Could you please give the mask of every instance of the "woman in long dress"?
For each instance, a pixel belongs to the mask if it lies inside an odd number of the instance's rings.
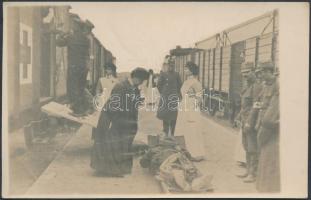
[[[181,89],[182,99],[179,109],[176,128],[176,136],[184,136],[185,140],[186,148],[190,153],[192,157],[196,160],[201,160],[205,158],[204,139],[202,133],[202,116],[200,112],[200,103],[202,100],[202,84],[198,81],[197,77],[199,72],[199,69],[197,65],[191,62],[187,62],[185,69],[185,72],[188,77],[186,81],[183,84]]]
[[[101,109],[109,98],[111,94],[111,92],[113,88],[118,81],[115,74],[116,66],[112,63],[108,63],[105,70],[105,77],[101,77],[98,82],[96,90],[96,94],[97,94],[99,98],[97,99],[98,101],[98,105],[97,106]]]
[[[101,111],[105,104],[108,100],[115,85],[119,82],[117,78],[116,77],[116,66],[112,63],[108,63],[105,67],[105,77],[101,77],[98,81],[98,83],[96,89],[95,103],[94,108],[95,106],[95,111],[94,115],[96,116],[96,123],[98,123],[100,116]],[[94,140],[95,130],[93,127],[92,133],[92,137]]]
[[[131,73],[131,77],[116,84],[112,90],[111,95],[100,114],[98,125],[94,130],[94,144],[91,153],[91,167],[96,171],[96,175],[101,176],[115,176],[120,177],[131,173],[133,162],[133,153],[132,144],[138,129],[138,106],[140,94],[138,87],[142,82],[148,78],[148,72],[142,68],[136,68]]]
[[[145,95],[145,100],[147,104],[148,105],[152,105],[156,103],[156,95],[158,95],[158,92],[156,86],[155,88],[154,74],[152,69],[150,69],[149,72],[149,78],[146,82],[145,93],[144,91]]]

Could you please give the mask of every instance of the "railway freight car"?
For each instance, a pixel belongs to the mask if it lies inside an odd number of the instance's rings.
[[[96,86],[96,84],[100,76],[102,70],[101,69],[101,54],[102,46],[98,39],[95,37],[93,33],[89,35],[90,47],[90,51],[89,49],[90,58],[88,62],[88,68],[89,70],[87,78],[88,82],[88,86],[92,94],[93,93],[94,94]]]
[[[193,61],[194,59],[195,51],[196,53],[197,49],[191,48],[182,48],[179,46],[177,46],[176,49],[174,49],[170,50],[170,58],[169,58],[171,66],[172,65],[174,65],[175,69],[175,71],[179,73],[180,76],[182,81],[183,81],[187,78],[186,77],[184,73],[184,67],[188,61]]]
[[[103,46],[101,46],[101,63],[100,61],[101,69],[100,76],[102,77],[106,76],[105,71],[106,70],[104,70],[107,64],[110,63],[116,64],[116,59],[110,51],[108,50]]]
[[[255,69],[260,62],[271,61],[277,66],[275,70],[279,70],[278,57],[278,12],[275,10],[261,16],[225,30],[224,31],[204,40],[200,41],[195,44],[195,48],[190,50],[179,47],[170,51],[176,69],[184,80],[183,67],[187,61],[193,61],[200,67],[199,79],[204,89],[204,102],[203,107],[209,114],[213,115],[217,112],[221,113],[224,117],[230,118],[232,121],[239,110],[240,105],[240,96],[242,88],[242,81],[241,71],[246,65],[250,65]],[[183,52],[178,54],[175,52]]]
[[[70,25],[69,12],[70,6],[43,6],[29,7],[9,6],[6,10],[7,27],[6,38],[6,43],[4,47],[7,51],[7,57],[4,58],[8,72],[8,78],[7,83],[8,95],[9,127],[11,129],[18,128],[31,121],[40,119],[40,106],[54,98],[58,99],[66,95],[66,86],[67,53],[66,48],[56,47],[55,40],[55,29],[67,31]]]
[[[106,67],[108,63],[115,63],[116,59],[110,51],[105,48],[96,36],[92,33],[89,38],[90,42],[90,59],[88,65],[89,65],[88,84],[90,91],[94,96],[96,89],[96,88],[98,81],[101,77],[105,76],[105,67]]]
[[[6,65],[8,75],[7,83],[8,93],[9,129],[12,130],[30,125],[34,122],[41,122],[44,115],[43,116],[39,108],[50,101],[65,102],[67,94],[67,69],[70,62],[67,52],[67,47],[60,47],[56,45],[56,41],[57,35],[61,32],[69,32],[75,24],[72,19],[80,16],[70,12],[70,6],[34,6],[36,7],[9,6],[6,10],[7,27],[5,48],[7,53],[4,62]],[[115,58],[110,51],[104,48],[92,32],[90,39],[90,73],[89,79],[91,88],[95,88],[99,77],[103,76],[103,69],[106,63],[111,62],[115,62]],[[91,23],[88,21],[82,21],[86,23]]]

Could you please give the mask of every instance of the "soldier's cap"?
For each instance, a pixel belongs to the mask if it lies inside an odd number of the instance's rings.
[[[252,71],[252,68],[242,68],[241,71],[241,73],[246,73]]]
[[[261,67],[257,66],[255,70],[255,73],[262,72],[263,70]]]
[[[86,20],[84,24],[85,24],[85,26],[91,29],[93,29],[95,27],[93,23],[88,20]]]
[[[256,77],[254,73],[250,73],[249,75],[248,73],[247,82],[252,83],[254,83],[256,79]]]
[[[263,70],[274,70],[274,64],[272,62],[268,61],[269,62],[265,62],[259,63],[259,68],[261,68]]]
[[[248,62],[246,63],[242,63],[242,66],[241,73],[244,73],[249,72],[253,70],[254,64],[253,62]]]
[[[275,68],[274,75],[279,75],[279,71],[278,68]]]
[[[81,25],[83,24],[83,22],[79,16],[80,15],[78,15],[74,13],[70,13],[70,16],[73,21]]]

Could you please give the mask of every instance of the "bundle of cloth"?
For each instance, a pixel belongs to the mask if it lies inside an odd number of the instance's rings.
[[[149,146],[149,148],[146,152],[142,157],[140,161],[140,165],[144,168],[149,168],[150,173],[154,174],[156,179],[164,183],[168,188],[169,192],[204,192],[214,190],[211,183],[212,179],[212,175],[205,175],[201,173],[191,160],[191,156],[189,152],[183,147],[179,143],[174,137],[161,137],[156,145]]]

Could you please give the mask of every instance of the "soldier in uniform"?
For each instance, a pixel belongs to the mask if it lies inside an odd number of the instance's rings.
[[[247,178],[243,181],[248,182],[254,182],[255,180],[255,174],[254,163],[256,152],[256,142],[254,138],[254,132],[250,129],[248,120],[249,120],[250,115],[253,105],[253,100],[255,91],[254,90],[255,76],[253,72],[252,71],[252,67],[251,65],[247,65],[245,66],[247,67],[242,70],[242,75],[243,77],[246,81],[246,85],[242,92],[241,97],[241,110],[238,116],[238,120],[239,120],[241,124],[242,136],[242,141],[243,147],[246,153],[246,172],[243,174],[236,175],[241,178]]]
[[[251,93],[253,105],[249,112],[248,116],[244,124],[243,133],[244,131],[246,135],[247,145],[247,150],[248,158],[247,160],[248,174],[247,178],[243,181],[248,183],[255,182],[256,178],[257,167],[258,159],[258,152],[257,135],[256,124],[258,116],[259,110],[257,106],[257,105],[260,100],[260,95],[263,89],[262,72],[262,68],[257,67],[255,71],[255,80],[253,84],[251,86]]]
[[[84,94],[86,85],[86,76],[88,71],[87,66],[87,62],[89,58],[89,42],[84,32],[83,33],[84,24],[78,16],[72,13],[73,25],[73,29],[68,33],[60,33],[58,36],[56,41],[58,46],[67,46],[68,50],[68,60],[67,83],[67,92],[70,103],[70,106],[73,111],[73,115],[78,117],[85,115],[88,108],[88,104]]]
[[[257,124],[258,132],[258,137],[259,155],[257,177],[257,183],[256,187],[259,192],[279,192],[280,190],[279,148],[279,88],[277,79],[275,75],[273,74],[275,69],[273,64],[270,62],[266,62],[261,64],[263,71],[263,76],[265,83],[265,87],[261,95],[261,103],[257,105],[260,111]]]
[[[170,63],[164,63],[163,68],[167,68],[167,71],[162,72],[158,80],[157,87],[160,94],[160,99],[157,113],[157,117],[161,120],[163,121],[163,131],[168,137],[169,135],[174,136],[174,134],[176,123],[178,111],[178,103],[181,99],[181,93],[180,91],[182,83],[180,77],[178,73],[174,71],[174,66],[169,64]]]

